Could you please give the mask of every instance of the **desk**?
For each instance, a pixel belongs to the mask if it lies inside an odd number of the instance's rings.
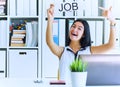
[[[4,78],[6,79],[0,79],[0,87],[72,87],[68,85],[49,85],[49,81],[45,80],[44,80],[41,82],[40,80],[28,79],[12,79],[6,78],[8,79]],[[120,86],[86,86],[89,87],[120,87]]]

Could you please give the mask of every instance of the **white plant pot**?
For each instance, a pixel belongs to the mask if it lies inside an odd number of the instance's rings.
[[[86,86],[87,76],[87,72],[71,72],[71,75],[72,87],[85,87]]]

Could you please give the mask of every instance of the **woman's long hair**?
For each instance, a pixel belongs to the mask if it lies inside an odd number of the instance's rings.
[[[77,22],[78,22],[82,23],[84,27],[84,31],[83,35],[85,35],[79,40],[81,41],[79,41],[82,48],[84,48],[88,46],[91,46],[91,42],[90,31],[89,25],[87,21],[83,19],[78,19],[74,21],[72,25]],[[68,37],[66,45],[69,46],[69,45],[71,41],[69,35],[68,36]]]

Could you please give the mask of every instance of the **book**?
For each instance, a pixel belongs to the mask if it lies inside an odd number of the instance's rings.
[[[38,43],[38,22],[37,21],[33,21],[31,22],[32,26],[32,37],[33,35],[32,39],[33,37],[31,45],[33,47],[37,45]]]
[[[14,47],[24,47],[26,45],[23,43],[11,43],[11,45],[9,46]]]
[[[17,40],[15,41],[23,40],[23,38],[13,38],[12,36],[11,41],[14,40],[12,41]]]
[[[13,33],[12,38],[24,38],[25,36],[25,34],[14,34]]]
[[[23,40],[11,40],[11,43],[24,43]]]
[[[50,81],[50,85],[65,85],[66,84],[65,81],[61,80],[52,80],[54,81]]]
[[[26,22],[26,39],[25,43],[26,41],[26,46],[28,47],[32,47],[31,46],[33,39],[32,28],[32,26],[31,22]]]
[[[26,34],[26,30],[14,30],[13,28],[13,34]]]

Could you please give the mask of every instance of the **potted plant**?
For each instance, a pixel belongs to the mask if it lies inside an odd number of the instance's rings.
[[[82,61],[82,58],[78,59],[78,57],[75,61],[74,60],[70,66],[71,74],[72,87],[85,87],[86,85],[87,76],[86,67],[87,67],[87,63]]]

